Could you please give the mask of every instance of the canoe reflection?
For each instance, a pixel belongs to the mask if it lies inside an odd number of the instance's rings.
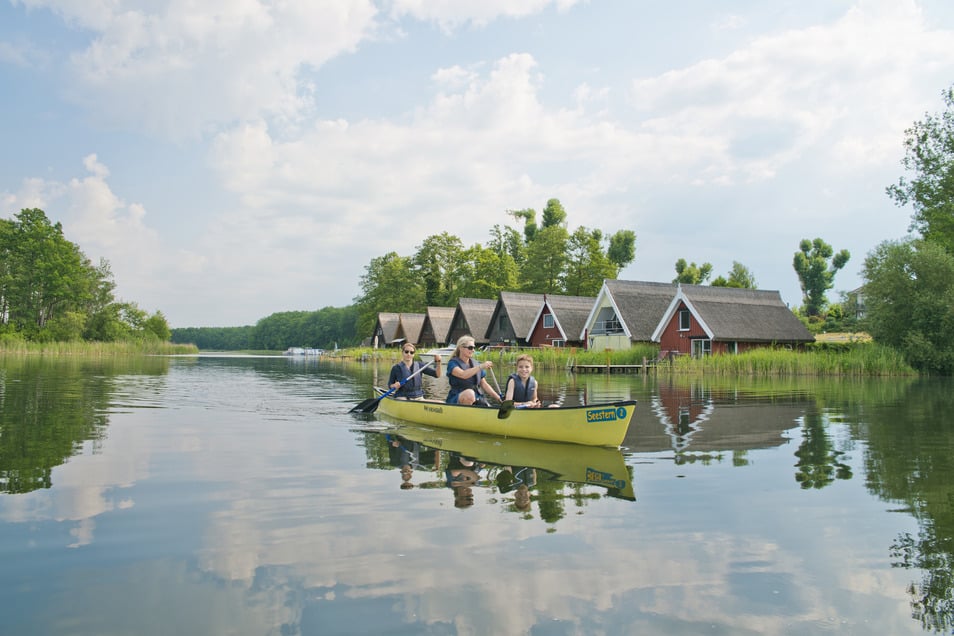
[[[402,489],[447,487],[453,491],[455,507],[466,508],[474,505],[474,489],[486,489],[492,494],[499,494],[502,501],[517,511],[527,511],[533,498],[545,490],[549,493],[566,485],[579,486],[598,486],[604,490],[605,496],[627,500],[635,500],[632,476],[621,452],[617,449],[482,435],[468,432],[400,425],[382,433],[375,433],[387,443],[389,467],[400,469]],[[580,497],[579,491],[570,496]]]

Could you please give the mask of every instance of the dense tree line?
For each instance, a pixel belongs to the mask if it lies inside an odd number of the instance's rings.
[[[486,246],[478,243],[466,248],[461,239],[446,232],[425,238],[414,254],[405,257],[393,252],[372,259],[360,281],[361,294],[356,299],[359,333],[369,333],[380,312],[424,312],[428,306],[454,307],[461,297],[497,299],[501,291],[517,291],[578,296],[596,296],[604,279],[617,277],[619,271],[634,260],[636,234],[631,230],[620,230],[608,237],[601,230],[581,226],[572,232],[567,229],[566,212],[557,199],[550,199],[543,210],[539,224],[534,209],[513,210],[508,213],[521,227],[494,225]]]
[[[96,266],[85,256],[78,246],[66,239],[60,223],[51,224],[43,209],[22,209],[12,220],[0,219],[0,335],[41,342],[78,340],[109,341],[145,338],[167,341],[170,336],[169,325],[160,311],[149,315],[134,303],[117,301],[113,294],[115,286],[108,261],[102,260]]]
[[[172,343],[192,343],[202,350],[234,351],[239,350],[261,350],[276,351],[298,346],[304,347],[329,349],[353,346],[360,343],[361,337],[356,330],[357,310],[353,305],[345,308],[326,307],[317,311],[292,311],[275,313],[261,319],[253,326],[215,328],[205,327],[176,328],[172,330]]]
[[[928,114],[905,132],[903,167],[912,173],[887,188],[887,193],[901,206],[911,205],[913,209],[910,229],[918,234],[904,239],[885,241],[868,254],[863,269],[866,318],[864,323],[874,339],[893,345],[901,350],[913,366],[926,371],[944,374],[954,373],[954,341],[950,336],[954,321],[954,85],[941,93],[947,109],[939,114]]]

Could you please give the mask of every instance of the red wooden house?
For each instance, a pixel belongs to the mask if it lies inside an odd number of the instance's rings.
[[[527,340],[530,345],[535,347],[548,346],[560,347],[573,346],[585,346],[585,342],[581,337],[586,322],[595,302],[596,297],[588,297],[545,295],[543,301],[533,321]]]
[[[660,355],[671,353],[699,356],[720,353],[735,353],[758,347],[773,346],[800,347],[813,341],[814,337],[783,302],[779,293],[775,291],[689,285],[680,285],[652,336],[652,341],[660,343]]]

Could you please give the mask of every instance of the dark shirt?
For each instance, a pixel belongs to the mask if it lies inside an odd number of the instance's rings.
[[[423,397],[423,388],[422,375],[425,374],[437,378],[437,371],[432,367],[425,367],[421,373],[410,379],[392,395],[396,397],[414,398]],[[413,361],[410,369],[402,362],[395,364],[392,368],[389,376],[388,385],[389,387],[395,383],[403,381],[423,366],[420,361]]]

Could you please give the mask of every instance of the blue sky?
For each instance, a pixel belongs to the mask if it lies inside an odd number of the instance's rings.
[[[41,207],[92,258],[110,260],[120,296],[151,312],[161,309],[174,327],[248,325],[274,312],[349,305],[359,293],[359,279],[371,259],[391,251],[409,257],[428,235],[449,231],[468,245],[488,242],[493,224],[514,224],[506,209],[543,208],[549,198],[561,199],[571,230],[579,226],[636,232],[636,259],[619,277],[632,280],[671,281],[676,259],[713,263],[715,275],[726,274],[736,260],[750,268],[761,289],[775,289],[793,307],[802,302],[791,259],[801,239],[819,237],[853,255],[828,297],[857,286],[864,256],[881,241],[905,236],[912,210],[897,208],[883,190],[901,176],[904,128],[944,107],[939,94],[954,81],[954,4],[944,0],[827,0],[652,3],[635,0],[433,0],[226,1],[195,3],[159,0],[0,0],[0,139],[0,216],[10,218],[24,207]]]

